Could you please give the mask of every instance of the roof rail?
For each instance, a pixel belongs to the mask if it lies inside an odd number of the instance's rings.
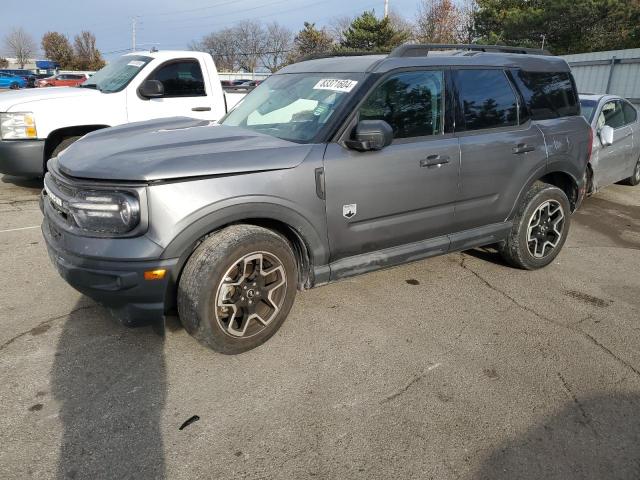
[[[389,57],[416,57],[427,56],[430,50],[465,50],[482,52],[509,53],[536,55],[551,55],[549,51],[542,49],[495,45],[463,44],[404,44],[394,49],[389,55]]]
[[[311,54],[299,59],[296,63],[304,61],[313,60],[336,57],[355,56],[365,56],[384,55],[388,55],[388,52],[378,51],[357,51],[334,51],[322,53]]]

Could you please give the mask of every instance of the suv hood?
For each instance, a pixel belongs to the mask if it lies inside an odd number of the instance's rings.
[[[36,102],[74,97],[94,97],[97,95],[102,95],[102,93],[94,89],[86,88],[62,87],[47,87],[45,88],[37,88],[22,90],[10,91],[0,95],[0,111],[4,112],[9,111],[13,107],[21,105],[27,105],[32,102]]]
[[[201,176],[205,176],[293,168],[302,162],[312,147],[287,141],[241,128],[215,124],[211,122],[182,117],[176,117],[129,124],[97,131],[87,135],[62,152],[58,158],[59,168],[64,174],[78,178],[135,181],[149,181]]]

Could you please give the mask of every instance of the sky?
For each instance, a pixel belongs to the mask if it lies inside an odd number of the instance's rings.
[[[376,13],[382,14],[385,0],[189,0],[185,1],[153,0],[28,0],[20,2],[3,2],[0,6],[0,56],[10,56],[4,45],[4,39],[12,27],[23,27],[34,39],[39,46],[43,34],[48,31],[57,31],[67,35],[71,39],[82,30],[90,30],[96,35],[98,47],[108,60],[131,48],[132,40],[132,17],[136,18],[138,50],[154,47],[161,49],[185,49],[190,41],[201,39],[204,35],[246,19],[257,20],[267,23],[276,21],[296,31],[301,30],[304,21],[314,22],[318,25],[327,25],[334,17],[355,16],[365,10],[375,9]],[[416,13],[419,0],[389,0],[390,8],[404,16],[413,19]]]

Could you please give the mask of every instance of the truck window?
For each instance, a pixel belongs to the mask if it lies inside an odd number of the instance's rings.
[[[189,59],[169,63],[162,66],[149,76],[149,79],[160,81],[164,87],[164,97],[187,97],[204,96],[206,95],[202,71],[198,61]]]
[[[360,108],[359,115],[360,120],[384,120],[393,128],[394,138],[405,138],[435,135],[442,133],[443,101],[444,88],[443,71],[412,71],[397,74],[390,77],[372,91]]]
[[[517,87],[520,91],[527,105],[533,120],[542,120],[567,116],[579,115],[580,111],[577,95],[570,74],[566,72],[551,73],[547,72],[527,72],[520,70],[511,70]]]
[[[462,108],[466,130],[474,130],[512,126],[517,125],[518,115],[516,96],[503,70],[462,69],[455,72],[455,79],[458,91],[460,104]]]

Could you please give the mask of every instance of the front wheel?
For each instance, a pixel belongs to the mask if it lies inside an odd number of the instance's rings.
[[[10,87],[12,90],[16,90],[20,88],[18,84],[19,83],[12,83],[10,86]]]
[[[178,311],[181,323],[188,332],[202,343],[220,353],[237,354],[259,346],[275,334],[286,318],[293,304],[297,286],[297,266],[294,254],[287,240],[276,233],[261,227],[249,225],[233,225],[208,237],[200,244],[186,264],[179,283],[178,296]]]
[[[541,268],[552,262],[559,253],[567,238],[570,222],[570,205],[566,194],[557,187],[539,182],[533,185],[523,200],[514,219],[514,224],[507,239],[499,248],[500,253],[507,262],[516,267],[529,270]]]
[[[635,166],[633,174],[631,176],[624,180],[624,183],[633,186],[640,184],[640,159],[638,159],[638,161]]]

